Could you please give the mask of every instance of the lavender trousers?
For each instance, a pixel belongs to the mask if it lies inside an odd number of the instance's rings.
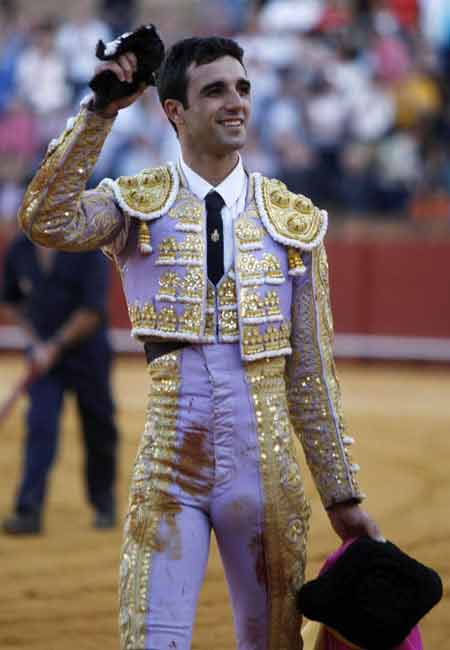
[[[242,364],[238,344],[191,345],[149,363],[150,386],[146,425],[134,467],[120,571],[120,622],[122,650],[188,650],[191,646],[192,631],[198,597],[206,569],[211,531],[215,533],[230,591],[238,650],[299,650],[302,646],[300,631],[301,620],[295,608],[295,591],[304,581],[305,551],[309,511],[293,446],[293,434],[288,413],[284,380],[284,357]]]

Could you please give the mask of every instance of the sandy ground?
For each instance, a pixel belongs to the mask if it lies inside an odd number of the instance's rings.
[[[448,593],[450,578],[450,434],[450,370],[416,366],[340,365],[347,421],[357,440],[353,455],[362,467],[360,482],[368,497],[365,507],[379,523],[385,535],[418,559],[435,567],[444,579],[447,595],[421,624],[426,650],[450,650],[450,603]],[[99,532],[91,529],[91,515],[85,503],[81,475],[82,456],[74,406],[69,398],[66,404],[58,463],[53,473],[46,517],[45,536],[15,540],[0,535],[0,650],[113,650],[118,648],[116,591],[116,581],[121,531]],[[147,375],[141,359],[122,359],[116,364],[115,383],[122,434],[120,482],[120,506],[124,513],[129,476],[143,422],[143,410],[147,389]],[[212,543],[207,579],[201,595],[192,648],[199,650],[229,650],[234,647],[232,625],[226,590],[216,546]],[[7,421],[0,426],[0,513],[5,515],[10,507],[18,475],[23,434],[22,418],[26,403],[22,398]],[[308,577],[313,577],[325,556],[338,545],[309,480],[307,486],[313,506],[312,530],[309,545]],[[0,398],[4,397],[21,370],[20,358],[8,355],[0,357]]]

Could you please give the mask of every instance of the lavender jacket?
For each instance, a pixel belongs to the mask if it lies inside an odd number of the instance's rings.
[[[114,120],[107,120],[83,107],[57,141],[52,141],[42,164],[26,192],[19,216],[21,228],[35,243],[67,251],[82,251],[100,248],[115,261],[121,273],[133,334],[138,339],[183,340],[195,343],[239,342],[243,363],[285,356],[287,389],[292,424],[303,445],[307,459],[325,507],[353,498],[362,499],[354,476],[359,467],[352,462],[347,449],[353,441],[346,433],[332,350],[333,330],[329,296],[328,269],[323,239],[327,228],[327,215],[304,196],[292,194],[281,181],[250,174],[245,211],[234,221],[234,266],[221,281],[216,290],[206,279],[206,235],[204,203],[189,192],[180,170],[171,164],[143,171],[136,176],[105,180],[95,189],[86,191],[85,186]]]

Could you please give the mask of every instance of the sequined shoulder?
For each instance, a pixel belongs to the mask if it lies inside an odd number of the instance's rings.
[[[139,174],[132,176],[121,176],[117,180],[105,179],[102,184],[110,186],[120,207],[129,215],[144,221],[149,221],[157,218],[168,211],[175,201],[179,188],[179,178],[178,173],[171,162],[166,165],[142,170]]]
[[[295,194],[289,191],[284,183],[276,179],[268,179],[256,173],[255,184],[255,196],[262,221],[273,238],[277,241],[285,245],[305,250],[311,250],[319,245],[323,239],[327,229],[328,219],[326,211],[316,207],[310,199],[300,194]]]

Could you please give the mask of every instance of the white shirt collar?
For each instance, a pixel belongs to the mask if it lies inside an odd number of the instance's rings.
[[[180,166],[185,178],[190,191],[199,198],[203,200],[210,191],[215,191],[219,193],[223,199],[226,206],[229,208],[235,204],[241,195],[246,183],[246,175],[240,155],[236,166],[224,180],[217,186],[213,186],[188,166],[180,153]]]

